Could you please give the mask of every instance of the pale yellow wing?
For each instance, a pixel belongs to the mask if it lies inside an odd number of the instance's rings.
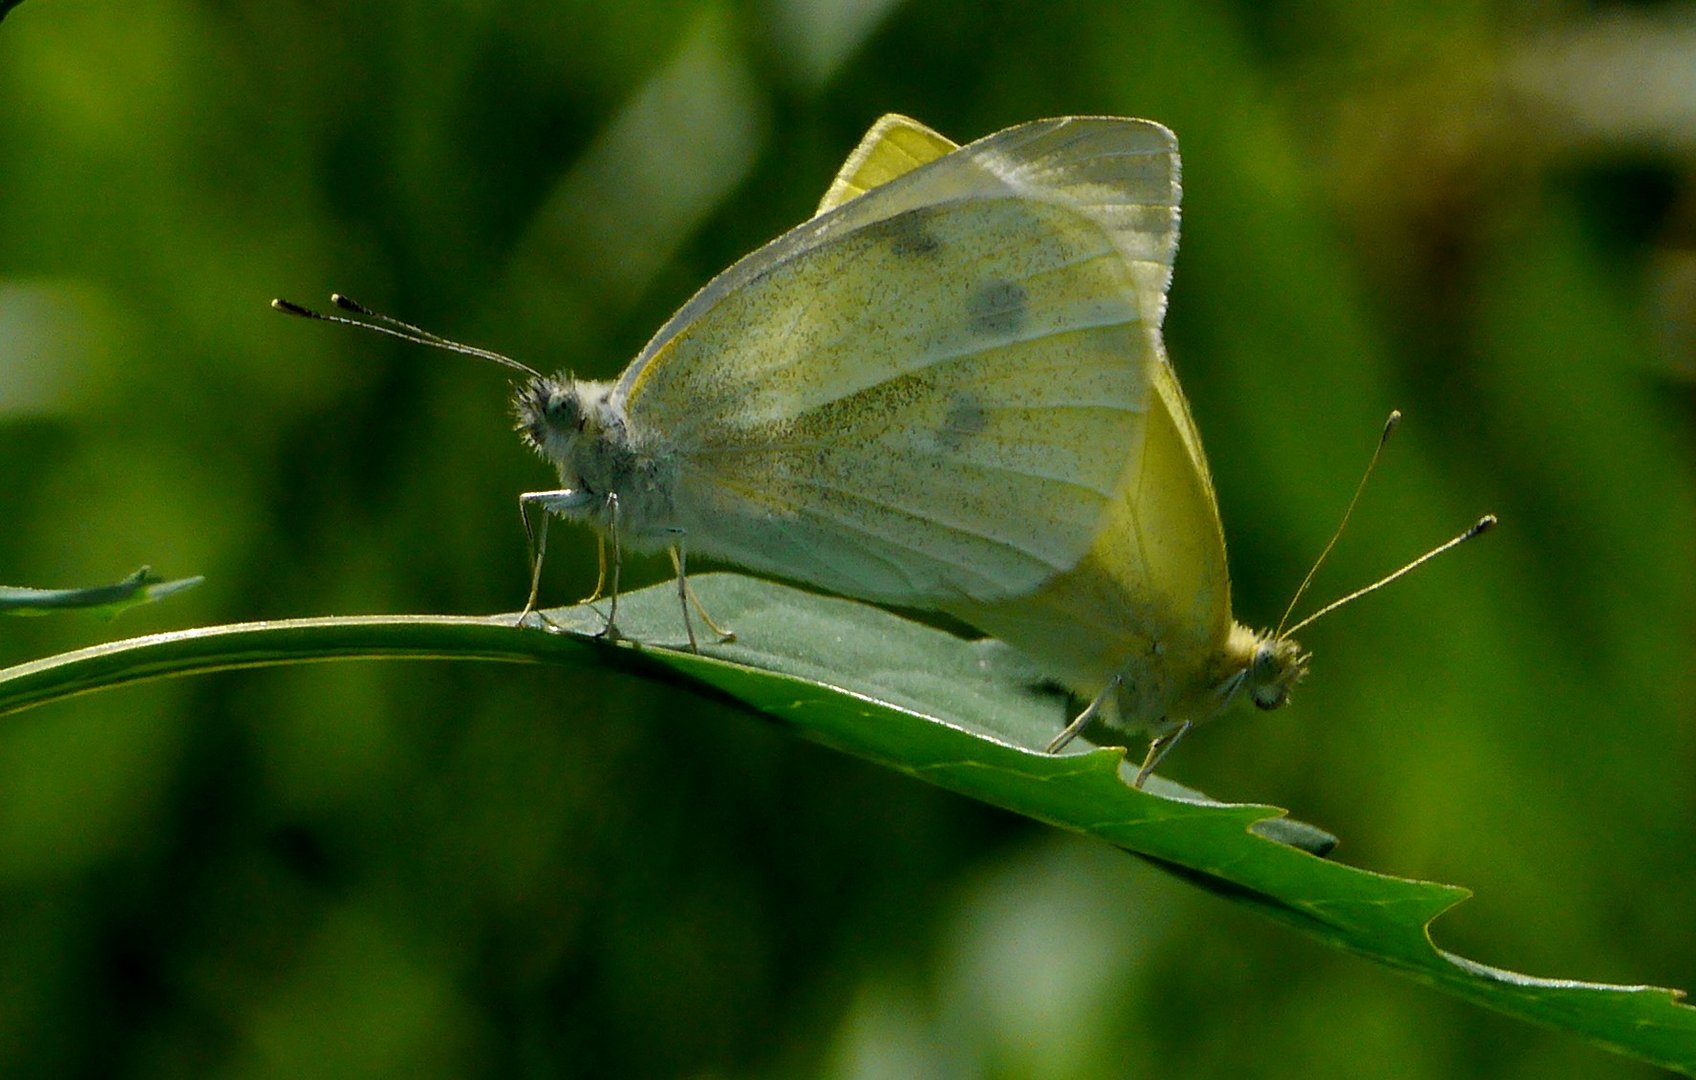
[[[873,188],[880,186],[913,169],[942,157],[958,148],[957,144],[920,122],[898,114],[886,114],[877,121],[846,160],[822,200],[816,212],[822,214]]]
[[[1016,597],[1073,568],[1090,552],[1138,462],[1152,382],[1163,368],[1157,333],[1177,234],[1177,160],[1171,132],[1146,121],[1070,117],[1021,125],[917,166],[783,236],[710,282],[658,335],[618,384],[638,442],[651,435],[677,466],[676,511],[690,546],[758,570],[869,599],[921,606]]]
[[[1130,469],[1109,506],[1091,549],[1074,568],[1026,595],[986,603],[970,601],[944,605],[942,609],[1025,652],[1049,676],[1089,700],[1117,675],[1124,681],[1108,718],[1129,729],[1147,728],[1169,717],[1203,717],[1222,704],[1209,695],[1226,672],[1214,670],[1233,624],[1223,536],[1215,497],[1184,397],[1168,364],[1163,362],[1153,371],[1147,412]]]
[[[986,197],[1021,197],[1068,206],[1109,237],[1135,279],[1137,299],[1147,321],[1157,329],[1162,320],[1177,241],[1179,183],[1176,139],[1169,129],[1151,121],[1100,117],[1071,117],[1028,122],[986,137],[878,187],[875,198],[860,197],[817,216],[743,258],[709,282],[661,327],[619,379],[618,393],[628,395],[672,337],[709,309],[791,257],[847,233],[942,204]]]

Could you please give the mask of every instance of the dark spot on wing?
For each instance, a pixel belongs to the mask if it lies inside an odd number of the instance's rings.
[[[922,207],[884,219],[866,227],[866,231],[886,243],[896,255],[905,257],[928,256],[940,250],[941,242],[926,229],[932,212]]]
[[[993,281],[984,285],[968,302],[968,313],[973,330],[979,333],[998,336],[1014,333],[1024,324],[1028,313],[1028,295],[1024,287],[1014,282]]]
[[[948,412],[943,423],[936,433],[938,443],[949,452],[957,451],[970,440],[984,431],[988,425],[988,416],[979,400],[970,394],[958,394],[951,400]]]

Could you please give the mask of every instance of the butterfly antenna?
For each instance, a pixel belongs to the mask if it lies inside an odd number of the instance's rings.
[[[273,299],[271,306],[281,313],[314,320],[349,326],[387,335],[405,341],[493,362],[536,378],[543,377],[539,371],[502,354],[454,341],[368,308],[342,294],[334,293],[330,298],[337,307],[359,316],[355,318],[323,313],[283,299]]]
[[[1401,415],[1400,410],[1392,410],[1384,426],[1380,439],[1358,484],[1334,532],[1292,597],[1278,624],[1274,637],[1280,639],[1293,634],[1296,630],[1312,621],[1313,616],[1286,632],[1284,628],[1294,610],[1343,534],[1369,480],[1374,473],[1385,446],[1400,423]],[[1366,593],[1379,586],[1375,585],[1361,591]],[[1393,576],[1412,568],[1408,566]]]
[[[1488,531],[1496,525],[1498,520],[1494,514],[1487,514],[1481,518],[1469,529],[1382,578],[1326,605],[1288,629],[1279,633],[1280,638],[1289,638],[1322,617],[1351,602],[1379,589],[1405,575],[1429,561]]]

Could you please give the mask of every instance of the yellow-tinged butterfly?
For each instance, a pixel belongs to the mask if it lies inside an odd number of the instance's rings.
[[[529,375],[513,404],[522,437],[559,470],[561,488],[520,497],[544,513],[535,569],[538,575],[548,514],[587,523],[614,546],[613,602],[621,549],[672,549],[688,624],[685,550],[862,600],[948,613],[1016,648],[1090,705],[1048,748],[1055,751],[1093,719],[1155,737],[1139,781],[1180,735],[1245,694],[1264,709],[1280,706],[1307,670],[1308,656],[1286,633],[1253,631],[1232,619],[1222,527],[1205,454],[1159,336],[1178,236],[1179,161],[1174,134],[1149,120],[1077,116],[1024,123],[961,147],[916,121],[893,115],[880,119],[845,163],[813,218],[737,262],[686,303],[615,382],[546,376],[505,357],[453,343],[337,298],[344,308],[380,321],[359,325],[498,361]]]

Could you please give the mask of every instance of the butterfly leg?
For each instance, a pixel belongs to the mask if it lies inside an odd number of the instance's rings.
[[[582,491],[573,489],[525,492],[518,499],[530,557],[531,573],[531,585],[526,601],[517,621],[521,625],[536,611],[550,521],[553,515],[562,513],[580,516],[584,504],[593,498]],[[616,496],[609,496],[613,516],[616,520]],[[532,523],[532,510],[539,511],[539,523]],[[541,615],[543,622],[553,625],[545,615]],[[614,539],[616,553],[616,532]],[[604,578],[604,560],[602,570]]]
[[[1122,682],[1121,676],[1115,675],[1067,727],[1047,745],[1045,752],[1051,754],[1057,753],[1079,735],[1100,712],[1111,695],[1117,691]]]
[[[1193,721],[1186,720],[1175,730],[1167,734],[1156,737],[1151,742],[1145,759],[1134,780],[1132,786],[1140,789],[1147,778],[1158,765],[1189,732],[1193,726]]]
[[[619,641],[622,636],[615,625],[619,597],[622,562],[622,553],[619,535],[619,499],[617,493],[609,492],[605,497],[607,511],[608,529],[612,550],[612,576],[609,609],[605,627],[600,635],[610,641]]]
[[[679,596],[684,608],[685,625],[688,630],[692,651],[698,651],[690,621],[689,609],[692,605],[695,612],[718,637],[720,643],[732,642],[736,637],[735,633],[720,626],[707,611],[693,588],[688,585],[686,567],[686,549],[683,530],[675,530],[679,538],[670,553],[679,584]]]
[[[579,601],[579,604],[589,604],[598,600],[604,595],[603,591],[606,583],[607,573],[606,540],[604,536],[597,536],[597,581],[591,593]]]
[[[559,492],[527,492],[519,495],[519,505],[525,533],[531,571],[531,584],[524,606],[517,619],[517,624],[521,626],[536,608],[546,542],[551,515],[546,506],[546,500]],[[531,518],[532,505],[541,507],[540,524],[533,526]]]
[[[682,609],[682,614],[690,652],[699,653],[698,644],[694,633],[690,611],[691,592],[687,584],[686,557],[680,529],[680,540],[670,548],[669,552],[676,574],[678,598]]]

